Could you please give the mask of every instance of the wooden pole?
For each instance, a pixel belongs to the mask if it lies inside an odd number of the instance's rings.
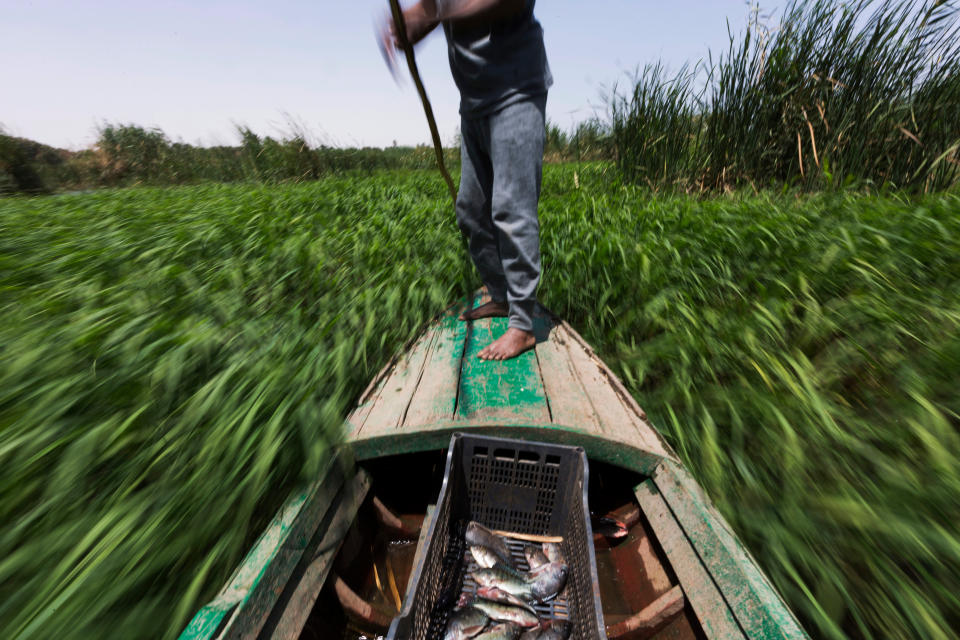
[[[440,138],[431,106],[419,74],[412,46],[407,37],[405,21],[398,0],[389,0],[398,38],[404,51],[408,67],[416,87],[426,115],[432,138],[438,167],[446,183],[455,208],[457,195],[452,179],[445,166]]]
[[[518,540],[530,542],[551,543],[559,543],[563,542],[563,536],[555,536],[528,534],[498,530],[492,530],[492,533],[504,537],[509,537]]]

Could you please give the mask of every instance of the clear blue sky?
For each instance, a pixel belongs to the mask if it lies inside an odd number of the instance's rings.
[[[412,82],[396,86],[388,73],[373,39],[372,23],[387,7],[386,0],[356,0],[343,2],[292,0],[212,0],[143,2],[136,0],[0,0],[0,125],[9,133],[68,148],[80,148],[93,143],[97,124],[103,121],[161,127],[172,139],[201,144],[236,143],[234,123],[248,125],[261,134],[278,135],[287,130],[288,115],[314,133],[314,141],[345,146],[428,143],[429,133]],[[642,64],[661,59],[672,68],[727,48],[727,19],[737,33],[744,27],[750,8],[743,0],[675,0],[668,2],[629,0],[540,0],[535,13],[544,27],[547,51],[555,81],[548,100],[548,117],[565,128],[603,109],[603,91]],[[438,32],[417,48],[418,62],[445,142],[452,140],[459,127],[457,91],[450,76],[442,33]]]

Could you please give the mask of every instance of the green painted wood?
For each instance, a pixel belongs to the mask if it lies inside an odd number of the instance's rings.
[[[180,635],[180,640],[210,640],[214,638],[255,638],[293,569],[302,556],[306,543],[314,534],[319,522],[342,485],[346,474],[354,463],[350,448],[342,448],[334,452],[317,481],[306,487],[293,492],[236,570],[234,575],[216,598],[198,612]]]
[[[422,378],[425,366],[439,332],[432,326],[400,358],[390,376],[385,381],[378,393],[371,409],[358,433],[362,435],[395,429],[402,424],[413,396]]]
[[[275,640],[294,640],[299,637],[314,606],[324,583],[333,565],[333,561],[369,490],[371,482],[369,475],[360,470],[338,495],[320,523],[299,564],[291,576],[265,624],[259,637]]]
[[[200,609],[179,637],[182,640],[187,640],[216,638],[221,627],[225,625],[227,618],[236,608],[238,601],[221,601],[215,600]]]
[[[643,512],[668,560],[689,604],[697,618],[706,637],[710,640],[740,640],[746,637],[720,592],[678,523],[652,480],[647,480],[635,488],[635,494]]]
[[[352,444],[356,460],[366,460],[392,455],[444,449],[449,445],[450,436],[457,432],[473,432],[496,437],[514,438],[583,447],[590,458],[610,463],[649,476],[663,460],[663,456],[635,447],[621,441],[608,438],[604,435],[552,423],[520,424],[507,421],[473,422],[455,420],[399,430],[380,436],[355,440]]]
[[[682,466],[672,461],[664,461],[653,474],[654,483],[731,608],[739,623],[751,638],[760,639],[782,638],[799,640],[809,638],[782,599],[698,484]]]
[[[457,318],[463,307],[458,306],[439,320],[434,346],[423,369],[423,374],[410,402],[403,423],[403,428],[412,425],[432,424],[438,421],[447,421],[453,418],[456,407],[460,373],[467,331],[467,323]]]
[[[549,423],[550,417],[536,356],[533,349],[508,361],[486,361],[477,357],[480,351],[507,330],[508,318],[488,318],[471,322],[468,329],[460,381],[456,419],[465,421],[488,420],[502,420],[531,423]]]

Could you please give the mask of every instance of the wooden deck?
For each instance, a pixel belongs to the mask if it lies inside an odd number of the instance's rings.
[[[464,305],[450,309],[374,379],[347,420],[348,439],[358,460],[448,447],[450,435],[457,431],[479,431],[485,434],[582,446],[589,457],[639,472],[648,478],[635,489],[638,502],[681,584],[685,597],[709,639],[809,639],[765,575],[697,484],[649,422],[644,413],[617,378],[573,329],[543,309],[536,315],[534,329],[539,341],[534,349],[508,362],[490,362],[477,359],[477,352],[508,328],[505,317],[464,323],[457,318]],[[473,304],[486,301],[479,295]]]
[[[352,460],[447,448],[452,432],[465,431],[582,446],[590,457],[640,472],[646,478],[634,489],[639,508],[679,582],[665,584],[657,601],[630,619],[635,625],[655,626],[658,617],[681,606],[680,593],[709,640],[782,639],[810,640],[771,584],[706,495],[646,419],[644,413],[606,366],[568,325],[542,310],[535,319],[536,348],[508,362],[487,362],[475,357],[479,350],[506,329],[507,319],[488,319],[468,323],[457,320],[461,308],[451,308],[373,380],[346,422],[349,444],[337,450],[316,482],[293,493],[218,596],[197,613],[179,640],[207,640],[231,638],[297,638],[332,564],[333,558],[371,483],[365,471],[355,472]]]
[[[508,362],[481,361],[476,353],[507,329],[506,317],[464,322],[457,318],[464,305],[449,310],[373,381],[346,422],[357,460],[445,447],[454,431],[482,431],[490,435],[522,437],[585,447],[589,456],[648,474],[662,461],[677,459],[618,380],[573,329],[541,308],[536,316],[534,331],[538,339],[536,348]],[[530,436],[530,427],[538,427],[536,435]]]

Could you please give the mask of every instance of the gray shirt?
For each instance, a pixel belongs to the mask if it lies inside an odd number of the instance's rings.
[[[444,21],[443,26],[447,40],[449,61],[453,77],[461,95],[460,114],[468,118],[481,117],[523,99],[545,93],[553,83],[544,47],[542,27],[533,15],[535,0],[526,0],[524,9],[519,15],[480,27],[467,27]],[[453,4],[455,0],[436,0],[441,13]]]

